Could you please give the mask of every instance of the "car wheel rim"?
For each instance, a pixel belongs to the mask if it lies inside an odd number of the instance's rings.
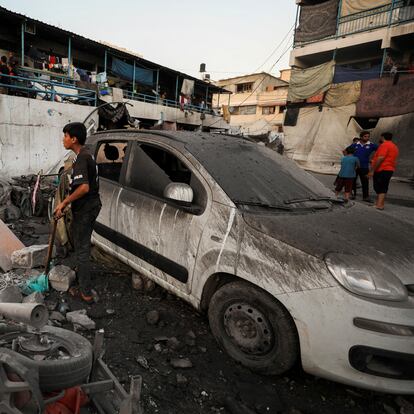
[[[236,302],[228,306],[224,313],[224,327],[232,342],[240,349],[244,352],[251,355],[262,355],[267,354],[273,348],[275,340],[274,334],[270,323],[266,317],[257,309],[253,306],[247,303]]]

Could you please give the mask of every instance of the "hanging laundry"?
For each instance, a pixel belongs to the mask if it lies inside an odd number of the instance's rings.
[[[370,0],[342,0],[341,9],[341,16],[343,17],[352,14],[379,7],[387,5],[392,3],[392,0],[374,0],[376,1]]]
[[[194,80],[186,79],[184,79],[183,82],[181,90],[181,93],[184,95],[189,96],[193,95],[194,91],[194,87],[195,83]]]
[[[361,81],[357,81],[353,82],[349,82],[336,84],[332,84],[330,88],[326,93],[324,103],[326,106],[333,107],[346,106],[357,102],[360,96],[361,90]]]

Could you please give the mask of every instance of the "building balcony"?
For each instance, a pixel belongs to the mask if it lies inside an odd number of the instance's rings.
[[[317,43],[323,41],[374,30],[377,29],[414,22],[414,5],[407,5],[407,1],[403,0],[393,1],[391,4],[366,10],[356,13],[344,16],[340,16],[340,12],[338,10],[337,25],[335,34],[315,40],[305,41],[295,41],[294,48],[296,48],[313,43]]]

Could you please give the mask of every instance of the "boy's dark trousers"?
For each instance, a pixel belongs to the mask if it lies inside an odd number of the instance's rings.
[[[362,187],[363,199],[368,199],[369,197],[369,181],[368,177],[369,169],[367,168],[357,168],[356,171],[356,176],[354,180],[353,189],[353,193],[356,197],[356,186],[358,175],[360,179]]]
[[[85,295],[90,296],[91,294],[90,261],[91,237],[94,225],[101,208],[101,204],[99,199],[91,202],[87,207],[73,212],[73,219],[71,228],[78,271],[77,272],[77,277],[81,292]]]

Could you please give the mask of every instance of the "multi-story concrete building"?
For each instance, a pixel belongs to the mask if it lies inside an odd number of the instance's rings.
[[[289,155],[307,168],[331,173],[337,170],[342,149],[363,129],[371,130],[374,141],[379,138],[380,133],[388,130],[394,133],[401,152],[398,175],[414,176],[414,141],[411,137],[414,123],[414,3],[410,0],[296,0],[298,10],[296,22],[294,47],[290,55],[290,63],[292,70],[288,102],[287,119],[285,123],[285,147]]]
[[[213,97],[213,108],[219,108],[228,113],[231,128],[234,132],[249,135],[262,135],[271,131],[282,132],[283,114],[286,107],[286,102],[288,90],[288,82],[290,70],[283,70],[280,78],[264,72],[220,80],[216,82],[216,85],[230,92],[231,95],[219,97],[216,93]]]
[[[147,60],[140,55],[110,44],[98,42],[76,34],[0,7],[0,56],[5,56],[13,66],[13,76],[0,75],[0,166],[2,174],[13,175],[31,173],[48,169],[62,156],[61,131],[64,123],[71,121],[83,121],[87,115],[103,102],[128,102],[129,115],[138,120],[140,128],[175,129],[227,129],[228,125],[219,114],[212,111],[212,94],[227,93],[219,87],[186,74]],[[104,124],[101,111],[95,111],[90,120],[100,127]],[[128,118],[119,112],[115,116],[117,123]]]

